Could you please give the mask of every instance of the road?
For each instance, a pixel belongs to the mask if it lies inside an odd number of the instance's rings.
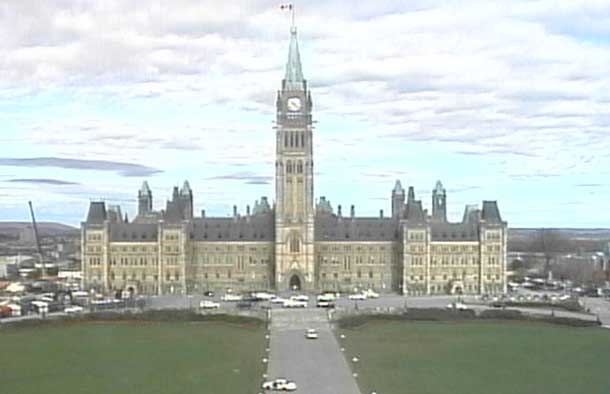
[[[297,385],[297,393],[336,394],[360,394],[356,381],[351,372],[350,368],[330,327],[327,316],[327,311],[319,309],[308,308],[306,309],[274,309],[271,314],[270,354],[267,374],[269,379],[282,378],[293,380]],[[304,335],[307,328],[314,328],[318,330],[319,338],[315,340],[307,340]]]
[[[450,303],[456,301],[456,296],[414,296],[406,297],[395,294],[386,294],[377,299],[368,299],[364,301],[353,301],[344,296],[340,297],[336,303],[337,308],[346,309],[380,309],[412,307],[417,308],[444,308]],[[571,312],[558,309],[541,308],[509,307],[527,313],[548,314],[563,317],[570,317],[588,320],[595,320],[598,314],[603,326],[610,326],[610,302],[602,298],[594,298],[582,297],[586,307],[590,310],[591,314]],[[201,296],[161,296],[149,298],[149,307],[162,309],[167,308],[197,308],[200,300],[209,298]],[[236,307],[236,302],[221,302],[222,308],[232,309]],[[475,296],[464,296],[460,298],[467,304],[475,303]],[[258,305],[274,309],[281,309],[280,305],[262,302]],[[310,295],[309,308],[315,309],[315,294]],[[472,306],[478,309],[493,309],[486,305]],[[220,297],[218,294],[213,300],[220,301]],[[281,295],[289,298],[289,293]]]

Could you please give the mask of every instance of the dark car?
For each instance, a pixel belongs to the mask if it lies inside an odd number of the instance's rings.
[[[216,294],[212,291],[206,291],[205,293],[204,291],[204,296],[209,297],[214,297],[215,295]]]
[[[236,304],[236,306],[237,308],[242,309],[248,309],[252,308],[253,304],[252,302],[248,301],[241,301]]]

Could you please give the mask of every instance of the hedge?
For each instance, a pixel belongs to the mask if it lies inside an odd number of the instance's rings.
[[[188,322],[207,322],[211,321],[242,325],[259,325],[264,324],[264,321],[258,318],[225,314],[200,314],[193,311],[180,309],[164,309],[162,310],[151,310],[140,312],[117,312],[107,311],[61,317],[54,317],[46,319],[31,319],[4,323],[0,326],[36,327],[46,325],[61,324],[71,322],[80,322],[103,321],[113,322],[128,321],[177,322],[175,321]]]
[[[423,309],[413,308],[409,308],[406,313],[400,314],[367,314],[349,315],[338,319],[337,323],[338,327],[343,329],[359,327],[370,321],[384,320],[391,321],[433,321],[444,322],[474,320],[478,319],[483,320],[516,320],[523,321],[540,322],[577,327],[592,327],[601,325],[600,321],[586,320],[574,318],[539,315],[524,314],[517,310],[501,310],[493,309],[481,311],[478,315],[473,310],[459,311],[429,308]]]

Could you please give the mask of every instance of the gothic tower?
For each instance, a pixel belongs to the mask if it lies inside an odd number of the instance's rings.
[[[315,289],[314,256],[314,227],[312,121],[311,113],[312,105],[311,96],[303,76],[298,45],[296,27],[292,25],[287,65],[284,78],[277,97],[276,163],[275,185],[276,189],[275,236],[275,257],[275,284],[277,289],[297,288],[302,289]]]
[[[432,219],[442,222],[447,222],[446,201],[446,192],[440,180],[436,184],[435,188],[432,193]]]
[[[398,179],[392,192],[392,197],[391,201],[392,205],[391,209],[392,213],[392,217],[396,219],[402,218],[402,215],[404,211],[405,197],[405,192],[401,185],[400,181]]]
[[[141,188],[138,192],[138,216],[144,216],[152,211],[152,193],[146,181],[144,181]]]

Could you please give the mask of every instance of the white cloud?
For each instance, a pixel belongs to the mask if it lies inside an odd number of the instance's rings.
[[[343,158],[366,157],[371,148],[403,141],[440,143],[453,152],[505,157],[500,168],[506,177],[591,174],[608,163],[610,99],[610,3],[603,0],[557,1],[434,1],[357,3],[337,0],[296,5],[304,72],[313,89],[315,117],[319,119],[317,161],[337,164]],[[248,159],[255,166],[267,165],[273,158],[273,140],[269,122],[273,119],[274,94],[279,85],[286,54],[288,17],[271,1],[220,2],[216,1],[130,2],[48,1],[27,0],[0,5],[0,115],[16,117],[9,104],[47,91],[70,92],[58,101],[73,109],[74,116],[60,117],[48,113],[19,118],[21,140],[47,147],[57,156],[131,161],[162,168],[176,166],[176,151],[199,151],[203,162],[239,165]],[[171,126],[148,121],[130,108],[115,117],[86,103],[176,103],[166,116]],[[336,135],[325,134],[341,119],[349,119],[349,135],[355,145],[344,144],[340,155],[327,145]],[[226,108],[216,117],[192,115],[197,105],[204,109]],[[179,103],[187,103],[189,114],[180,113]]]

